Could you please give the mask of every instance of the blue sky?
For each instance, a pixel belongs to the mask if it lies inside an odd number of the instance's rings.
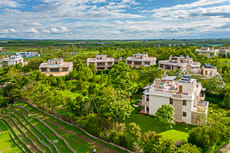
[[[0,38],[14,38],[37,39],[151,39],[184,38],[230,38],[230,0],[0,0]]]

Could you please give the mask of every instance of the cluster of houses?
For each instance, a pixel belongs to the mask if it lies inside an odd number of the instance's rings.
[[[221,47],[220,49],[216,49],[208,47],[203,47],[199,49],[197,49],[194,51],[200,54],[198,55],[204,55],[208,57],[213,57],[218,56],[218,54],[224,55],[225,56],[229,54],[230,54],[230,47]]]
[[[21,64],[23,66],[27,64],[27,62],[24,62],[24,60],[22,56],[18,55],[14,55],[9,57],[8,54],[6,57],[2,56],[1,61],[1,63],[2,67],[6,67],[12,65]]]
[[[20,56],[28,58],[31,57],[38,57],[41,55],[37,53],[39,52],[17,52],[16,55],[20,55]]]
[[[180,56],[176,57],[170,56],[168,60],[160,60],[158,64],[160,69],[169,70],[176,70],[181,69],[185,75],[178,80],[175,76],[169,76],[165,75],[160,78],[156,78],[152,84],[145,87],[145,90],[143,94],[143,99],[139,104],[145,108],[140,112],[146,114],[155,115],[157,110],[164,104],[172,105],[175,109],[174,119],[178,122],[184,122],[188,124],[200,124],[204,122],[207,115],[209,103],[205,99],[204,89],[201,84],[195,79],[190,78],[190,74],[197,75],[207,78],[220,75],[217,71],[216,67],[206,64],[203,67],[200,62],[194,62],[192,58],[187,56]],[[39,67],[39,71],[47,75],[62,76],[68,75],[73,69],[73,62],[64,62],[63,59],[52,59],[45,63],[41,63]],[[135,67],[156,65],[156,57],[149,57],[147,53],[142,54],[138,53],[126,59],[126,64],[128,64],[131,68]],[[87,58],[87,66],[94,63],[96,70],[105,70],[111,68],[116,60],[116,59],[109,57],[105,55],[96,55],[96,58]],[[23,65],[25,64],[21,55],[15,55],[10,57],[2,58],[2,64],[5,66],[13,65],[21,63]]]

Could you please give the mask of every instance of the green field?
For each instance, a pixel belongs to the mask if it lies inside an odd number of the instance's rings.
[[[131,118],[126,119],[126,123],[129,123],[134,122],[138,125],[139,125],[142,131],[142,132],[153,131],[154,131],[161,134],[165,137],[170,139],[174,141],[174,142],[178,140],[187,140],[188,136],[188,131],[194,127],[194,126],[183,124],[176,124],[173,129],[169,129],[158,120],[155,117],[146,115],[138,114],[133,114],[129,117]]]
[[[78,128],[67,124],[51,116],[46,114],[27,104],[28,103],[18,102],[16,105],[1,110],[1,114],[0,123],[4,123],[6,126],[18,139],[16,139],[17,143],[23,146],[23,148],[29,152],[41,152],[41,150],[48,152],[66,152],[64,153],[73,152],[71,148],[79,153],[83,153],[92,152],[92,150],[96,148],[98,152],[106,153],[109,152],[126,152],[115,147],[105,143],[101,141],[88,136],[88,135]],[[3,127],[3,124],[0,124],[0,151],[5,152],[21,152],[18,146],[13,142],[8,133]],[[27,146],[23,145],[24,142]]]
[[[226,63],[230,63],[230,59],[228,58],[219,58],[218,61],[219,59],[220,63],[225,64]]]
[[[8,131],[7,130],[1,122],[0,123],[0,152],[3,153],[20,153],[22,152],[18,146],[12,141]]]

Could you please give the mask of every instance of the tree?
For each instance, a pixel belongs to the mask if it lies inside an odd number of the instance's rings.
[[[171,107],[173,106],[167,104],[163,104],[157,111],[156,113],[156,117],[163,123],[167,125],[171,128],[172,128],[175,123],[174,120],[173,116],[174,114],[174,107]]]
[[[230,88],[225,89],[227,90],[225,93],[224,99],[221,105],[222,105],[222,107],[230,109]]]
[[[173,149],[174,151],[173,147],[173,143],[170,140],[166,139],[163,138],[160,134],[156,134],[155,132],[150,131],[146,133],[145,133],[143,137],[142,136],[141,145],[144,153],[170,153],[174,152]]]
[[[201,153],[201,149],[199,148],[195,145],[193,145],[189,143],[185,143],[177,147],[176,153]]]
[[[139,143],[141,136],[141,130],[139,126],[137,125],[135,124],[137,123],[129,123],[127,126],[125,131],[127,139],[127,147],[132,150],[137,151],[139,150]]]
[[[108,101],[104,100],[104,103],[100,106],[99,111],[100,109],[100,115],[104,118],[109,122],[114,123],[124,121],[129,115],[130,117],[132,110],[133,112],[133,107],[131,105],[129,100],[125,99],[125,100],[118,101],[114,100],[110,100]]]
[[[196,145],[201,148],[208,150],[209,149],[218,143],[220,139],[220,137],[218,133],[217,129],[216,129],[212,127],[203,126],[205,127],[200,127],[194,128],[189,132],[189,136],[188,141],[189,142]]]

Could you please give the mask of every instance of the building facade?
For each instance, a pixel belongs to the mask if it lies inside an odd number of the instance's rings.
[[[194,51],[200,54],[198,55],[204,55],[208,57],[217,56],[219,55],[217,54],[221,52],[219,51],[221,50],[217,49],[212,48],[212,49],[209,47],[203,47],[199,49],[197,49]]]
[[[17,52],[16,55],[19,55],[23,57],[34,57],[39,56],[41,55],[37,53],[39,52]]]
[[[206,79],[217,76],[221,77],[221,76],[217,70],[217,69],[216,67],[209,64],[205,64],[205,65],[201,67],[199,72],[197,73],[193,73],[192,72],[192,75],[195,75],[200,76],[204,79]],[[191,74],[190,72],[186,74]]]
[[[175,110],[173,111],[175,112],[174,117],[175,121],[179,122],[183,122],[189,124],[200,124],[204,122],[208,112],[208,108],[209,102],[205,101],[205,94],[202,92],[206,90],[203,89],[201,84],[196,79],[192,79],[186,75],[179,80],[176,80],[176,76],[166,76],[161,79],[157,78],[152,84],[146,87],[143,95],[143,99],[141,102],[144,107],[144,113],[152,115],[156,115],[157,110],[164,104],[168,104],[173,106]]]
[[[140,53],[136,54],[132,54],[134,55],[132,57],[128,57],[126,60],[126,64],[127,64],[131,67],[138,66],[136,67],[143,66],[147,66],[156,65],[156,57],[149,57],[147,53],[142,54]]]
[[[115,62],[114,58],[108,58],[107,55],[96,55],[96,58],[88,58],[87,61],[87,66],[91,65],[89,64],[94,64],[98,71],[99,70],[105,70],[111,68],[114,64],[114,60]]]
[[[4,67],[12,65],[21,64],[23,66],[28,63],[26,62],[24,62],[24,60],[22,56],[13,55],[13,56],[8,57],[8,54],[7,57],[5,57],[3,56],[1,60],[2,67]]]
[[[220,50],[220,54],[225,55],[225,56],[229,54],[230,54],[230,47],[222,47]]]
[[[185,56],[174,57],[170,56],[169,59],[170,60],[160,60],[159,63],[159,68],[161,68],[165,70],[176,70],[180,69],[185,72],[187,71],[191,71],[193,73],[198,73],[200,69],[201,64],[199,63],[201,62],[194,62],[193,59],[188,56],[184,57]]]
[[[63,59],[51,59],[50,61],[49,59],[47,63],[44,63],[40,64],[39,68],[40,72],[41,72],[49,76],[49,75],[53,74],[51,75],[58,76],[64,76],[69,74],[73,69],[73,63],[71,62],[64,62]]]

